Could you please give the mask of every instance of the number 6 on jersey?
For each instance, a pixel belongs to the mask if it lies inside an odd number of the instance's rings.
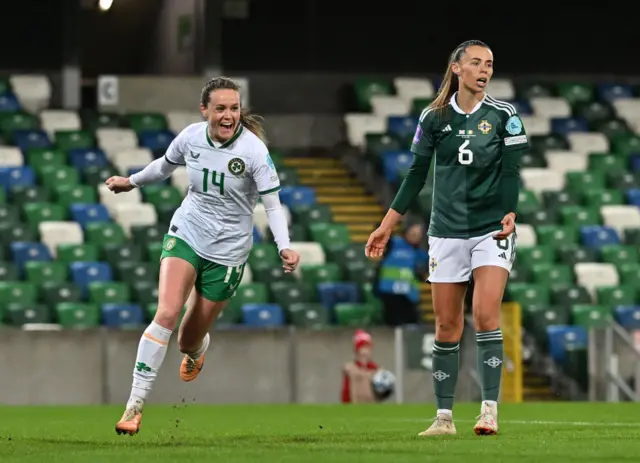
[[[472,164],[473,160],[473,152],[466,147],[470,144],[470,140],[465,140],[460,146],[458,150],[458,157],[459,163],[463,165],[467,165]]]

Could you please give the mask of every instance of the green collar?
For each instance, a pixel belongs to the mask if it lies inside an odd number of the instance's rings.
[[[219,149],[223,149],[228,147],[237,140],[242,133],[243,132],[243,128],[242,124],[239,124],[237,129],[233,136],[228,140],[222,144],[218,147],[216,147],[213,141],[210,137],[208,133],[208,124],[205,131],[206,139],[209,145],[213,148]]]

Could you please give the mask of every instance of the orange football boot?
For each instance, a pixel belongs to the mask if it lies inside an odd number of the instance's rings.
[[[196,379],[196,378],[201,371],[203,367],[204,361],[204,353],[196,360],[192,359],[189,355],[185,355],[181,364],[180,369],[180,377],[182,381],[186,382],[190,382]]]
[[[126,409],[120,421],[116,424],[115,428],[118,435],[127,434],[132,436],[138,433],[141,427],[142,413],[139,409],[134,407],[131,407]]]

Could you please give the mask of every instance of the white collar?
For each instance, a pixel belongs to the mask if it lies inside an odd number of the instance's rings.
[[[450,103],[454,110],[458,113],[463,115],[467,115],[458,105],[456,101],[456,95],[459,93],[456,91],[452,96],[450,100]],[[473,114],[474,113],[481,107],[487,96],[487,94],[485,93],[482,100],[480,100],[469,114]]]

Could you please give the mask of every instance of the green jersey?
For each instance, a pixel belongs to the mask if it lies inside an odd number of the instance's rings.
[[[448,106],[441,111],[425,109],[421,115],[411,149],[417,156],[425,156],[425,162],[430,162],[432,157],[434,167],[432,208],[429,235],[436,237],[457,238],[468,238],[482,235],[502,228],[501,221],[507,213],[516,211],[519,177],[518,168],[520,156],[529,146],[526,132],[514,106],[486,95],[468,115],[456,103],[456,93],[452,97]],[[506,188],[505,176],[511,176],[508,182],[516,188]]]

